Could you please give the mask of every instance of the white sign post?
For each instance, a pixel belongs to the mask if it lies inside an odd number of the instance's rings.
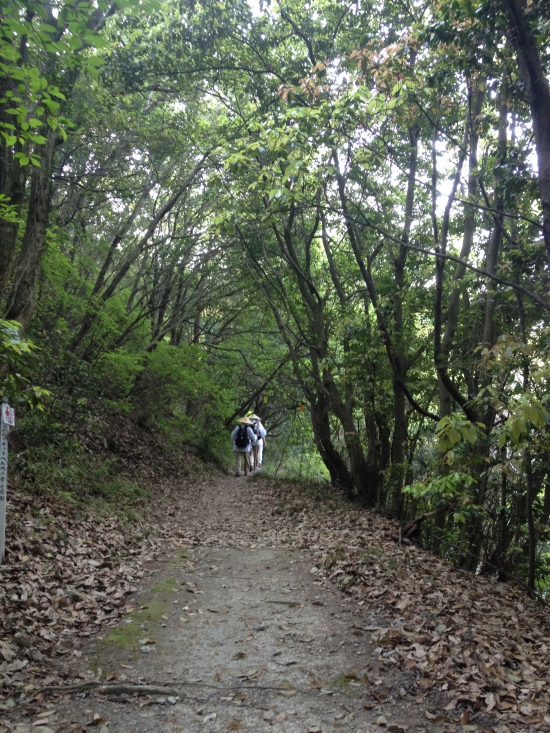
[[[5,551],[6,504],[7,494],[8,447],[8,434],[10,426],[15,426],[15,419],[14,410],[6,402],[2,402],[2,413],[0,423],[0,563],[3,562]]]

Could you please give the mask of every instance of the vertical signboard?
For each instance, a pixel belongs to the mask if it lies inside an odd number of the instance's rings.
[[[7,493],[8,451],[8,441],[7,437],[10,426],[15,426],[15,420],[14,411],[5,401],[2,405],[2,413],[0,423],[0,563],[3,561],[5,552],[6,503]]]

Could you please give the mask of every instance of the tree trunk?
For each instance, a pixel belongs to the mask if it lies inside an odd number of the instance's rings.
[[[525,517],[527,522],[528,532],[528,580],[527,585],[532,592],[535,586],[536,556],[537,536],[534,519],[533,506],[538,492],[534,488],[532,464],[532,460],[530,450],[526,448],[523,455],[524,473],[526,482],[525,499]],[[524,303],[520,293],[516,294],[518,304],[520,329],[524,343],[527,344],[527,330]],[[523,388],[526,393],[529,389],[530,365],[528,358],[525,354],[523,357]]]
[[[444,334],[441,336],[443,324],[442,304],[444,260],[436,260],[436,301],[434,311],[434,357],[440,385],[440,398],[449,404],[452,397],[456,400],[469,420],[475,423],[477,416],[468,404],[468,398],[462,395],[447,372],[448,358],[458,324],[461,287],[461,282],[466,270],[465,265],[459,264],[455,267],[453,288],[450,295]],[[477,154],[479,138],[476,126],[478,117],[481,113],[484,94],[480,89],[473,89],[469,82],[468,112],[465,130],[465,141],[469,139],[469,155],[468,200],[475,200],[477,189]],[[460,259],[467,260],[471,250],[475,229],[475,209],[471,206],[465,203],[464,214],[464,230]],[[441,252],[445,254],[448,231],[448,217],[450,210],[447,206],[442,229]],[[463,158],[461,156],[457,173],[462,167]],[[455,174],[454,186],[458,185],[458,180]]]
[[[532,592],[535,587],[536,555],[537,537],[533,510],[533,506],[536,495],[533,484],[532,460],[531,455],[529,450],[524,450],[524,469],[526,481],[525,502],[525,507],[528,530],[528,576],[527,585]]]
[[[391,451],[391,447],[389,444],[389,430],[385,424],[379,425],[375,415],[373,406],[366,405],[364,410],[365,426],[365,430],[368,446],[366,459],[370,474],[373,480],[376,493],[376,505],[381,508],[384,502],[383,487],[383,472],[389,464],[389,458]]]
[[[332,485],[342,489],[346,497],[351,499],[353,494],[353,482],[346,464],[332,442],[329,417],[330,405],[330,400],[327,395],[319,393],[317,399],[310,403],[312,426],[315,442],[324,464],[329,472]]]
[[[507,519],[508,487],[508,476],[504,470],[501,474],[500,499],[500,507],[498,516],[497,537],[497,543],[494,554],[491,559],[491,564],[495,566],[499,571],[499,578],[501,572],[506,570],[507,565],[506,558],[506,554],[509,544],[509,535]],[[506,450],[504,447],[501,452],[502,463],[506,460]],[[494,568],[489,567],[489,573],[494,572]]]
[[[481,113],[484,96],[484,92],[477,89],[473,92],[469,124],[470,132],[468,190],[468,201],[474,201],[476,197],[478,186],[477,176],[479,135],[477,131],[477,119]],[[449,353],[459,321],[459,313],[461,289],[460,285],[467,268],[461,264],[456,264],[453,287],[450,296],[442,348],[445,355]],[[476,210],[473,206],[465,204],[464,215],[463,236],[460,259],[466,261],[470,254],[474,239]]]
[[[20,216],[25,194],[25,187],[28,167],[21,165],[15,154],[23,152],[23,148],[18,139],[14,146],[8,146],[5,138],[0,135],[0,194],[6,197],[5,203],[14,207],[13,211],[16,217]],[[0,218],[0,299],[3,299],[15,265],[15,252],[19,226],[18,222],[11,222]],[[0,77],[0,98],[7,100],[0,105],[0,122],[4,125],[12,125],[14,121],[13,116],[8,114],[8,110],[16,105],[6,98],[6,91],[18,96],[17,84],[6,73]],[[21,54],[21,62],[26,63],[28,55],[26,37],[22,36],[19,50]],[[35,14],[35,10],[27,9],[26,21],[30,22]]]
[[[323,376],[324,383],[332,402],[333,409],[341,424],[344,431],[344,438],[350,461],[350,472],[357,495],[357,500],[366,506],[375,506],[377,498],[376,477],[372,475],[371,467],[367,463],[357,430],[354,422],[352,407],[343,400],[331,374],[325,369]]]
[[[409,128],[410,149],[408,182],[405,206],[405,219],[401,237],[402,243],[394,263],[394,281],[393,304],[394,318],[393,341],[393,358],[395,366],[393,377],[393,392],[394,430],[392,443],[391,496],[391,509],[393,517],[400,517],[402,506],[402,490],[404,481],[408,436],[408,428],[406,410],[406,397],[404,389],[407,378],[407,369],[404,338],[403,305],[403,296],[405,284],[405,267],[408,251],[406,245],[409,240],[413,214],[417,165],[419,128],[414,126]]]
[[[504,195],[502,189],[502,176],[501,171],[506,161],[507,149],[507,106],[503,95],[501,95],[499,107],[498,152],[497,158],[498,162],[495,184],[496,194],[495,192],[493,207],[497,212],[501,212],[504,205]],[[503,213],[498,213],[491,235],[487,249],[486,264],[486,271],[493,276],[496,272],[500,248],[502,240],[502,232],[504,221]],[[486,305],[483,338],[483,346],[490,349],[493,345],[494,341],[495,283],[487,277],[486,286]]]
[[[19,321],[25,327],[31,315],[34,306],[42,256],[46,247],[46,234],[51,206],[51,172],[54,148],[57,135],[56,131],[48,128],[46,142],[41,148],[41,156],[40,167],[34,167],[32,172],[30,196],[25,229],[22,241],[18,264],[5,315],[7,319]]]
[[[542,205],[543,232],[548,264],[550,269],[550,122],[550,88],[542,66],[541,59],[536,40],[529,23],[526,0],[504,0],[504,5],[507,11],[509,22],[509,36],[516,53],[519,70],[523,81],[531,112],[538,162],[540,196]]]
[[[450,194],[443,215],[441,227],[441,237],[439,241],[437,226],[434,225],[434,244],[435,250],[445,254],[447,250],[451,212],[461,178],[463,166],[466,156],[466,149],[468,144],[470,124],[470,112],[468,108],[461,149],[459,149],[457,165]],[[437,258],[435,263],[436,277],[436,295],[434,307],[434,335],[435,357],[436,367],[441,355],[441,332],[443,324],[443,291],[445,264],[445,260]],[[439,372],[437,376],[439,396],[439,419],[451,414],[452,410],[452,400],[450,392],[444,384]],[[436,137],[434,136],[432,144],[432,156],[434,160],[434,168],[437,157],[435,147]],[[434,169],[433,177],[434,185],[437,181],[437,176]],[[432,205],[435,216],[435,201]],[[471,98],[471,89],[469,99]]]
[[[543,477],[544,489],[544,496],[542,509],[539,521],[543,525],[547,525],[550,518],[550,477],[545,471],[545,476]]]
[[[89,302],[87,312],[83,320],[79,331],[73,339],[71,346],[73,350],[79,348],[91,329],[103,304],[112,297],[133,264],[144,251],[159,224],[171,211],[202,168],[206,155],[203,155],[183,183],[157,212],[152,218],[148,227],[132,250],[119,266],[106,287],[100,292],[106,280],[107,273],[113,258],[113,244],[112,244],[98,279],[95,284],[93,294]],[[129,219],[137,210],[140,205],[138,202]],[[118,241],[119,234],[113,241]],[[123,234],[127,230],[122,228]]]
[[[24,198],[26,173],[28,169],[20,165],[19,160],[14,158],[14,153],[22,151],[19,143],[12,147],[7,146],[5,139],[0,136],[0,193],[6,197],[6,203],[14,208],[14,215],[19,218]],[[0,218],[0,298],[2,298],[13,273],[15,249],[20,224]],[[0,122],[12,123],[11,116],[6,114],[6,105],[2,104],[0,108]],[[0,77],[0,96],[4,96],[7,78]]]

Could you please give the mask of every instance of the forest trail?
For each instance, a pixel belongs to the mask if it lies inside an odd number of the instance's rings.
[[[87,640],[66,663],[63,675],[77,684],[91,685],[63,696],[50,691],[41,713],[11,721],[7,729],[18,733],[74,733],[93,729],[101,733],[199,733],[199,731],[253,731],[257,733],[373,733],[375,731],[548,731],[544,689],[522,667],[526,650],[513,643],[518,662],[506,662],[512,681],[495,676],[494,692],[485,691],[467,665],[473,640],[479,641],[476,672],[484,669],[481,649],[494,641],[483,636],[474,618],[461,630],[463,610],[448,610],[456,615],[453,623],[444,620],[450,601],[475,606],[464,592],[471,586],[480,599],[478,581],[464,574],[455,574],[456,584],[445,599],[445,565],[414,547],[406,550],[420,564],[388,570],[391,559],[386,547],[381,579],[375,572],[368,583],[366,595],[351,589],[344,593],[327,574],[343,577],[338,567],[350,572],[343,548],[346,535],[352,545],[369,522],[382,553],[384,520],[352,506],[327,506],[327,496],[309,495],[264,479],[206,478],[182,495],[171,522],[172,548],[149,565],[149,578],[131,599],[132,608],[118,626]],[[416,575],[422,563],[433,571],[426,585],[443,608],[428,612]],[[445,629],[456,646],[460,677],[454,685],[450,653],[440,645]],[[524,688],[524,701],[517,713],[505,704],[504,694],[515,696],[513,684]],[[421,620],[416,635],[405,590],[417,588],[418,596],[411,604]],[[530,642],[543,644],[531,616]],[[428,654],[439,644],[440,660],[430,663]],[[441,676],[441,659],[449,653],[445,677]],[[510,636],[499,618],[497,636]],[[503,723],[505,713],[513,716],[513,723]],[[507,586],[510,603],[518,600]]]

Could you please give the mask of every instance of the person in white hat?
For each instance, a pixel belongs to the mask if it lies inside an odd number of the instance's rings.
[[[249,415],[249,419],[253,422],[253,431],[255,435],[255,441],[252,446],[253,468],[252,470],[257,470],[262,466],[263,450],[265,446],[266,431],[263,425],[260,417],[255,414]]]
[[[256,439],[256,437],[252,429],[253,424],[248,417],[244,417],[237,420],[238,425],[234,429],[231,434],[231,438],[236,460],[236,477],[240,476],[241,470],[241,458],[244,457],[244,474],[247,475],[249,468],[249,455],[252,449],[252,446]]]

